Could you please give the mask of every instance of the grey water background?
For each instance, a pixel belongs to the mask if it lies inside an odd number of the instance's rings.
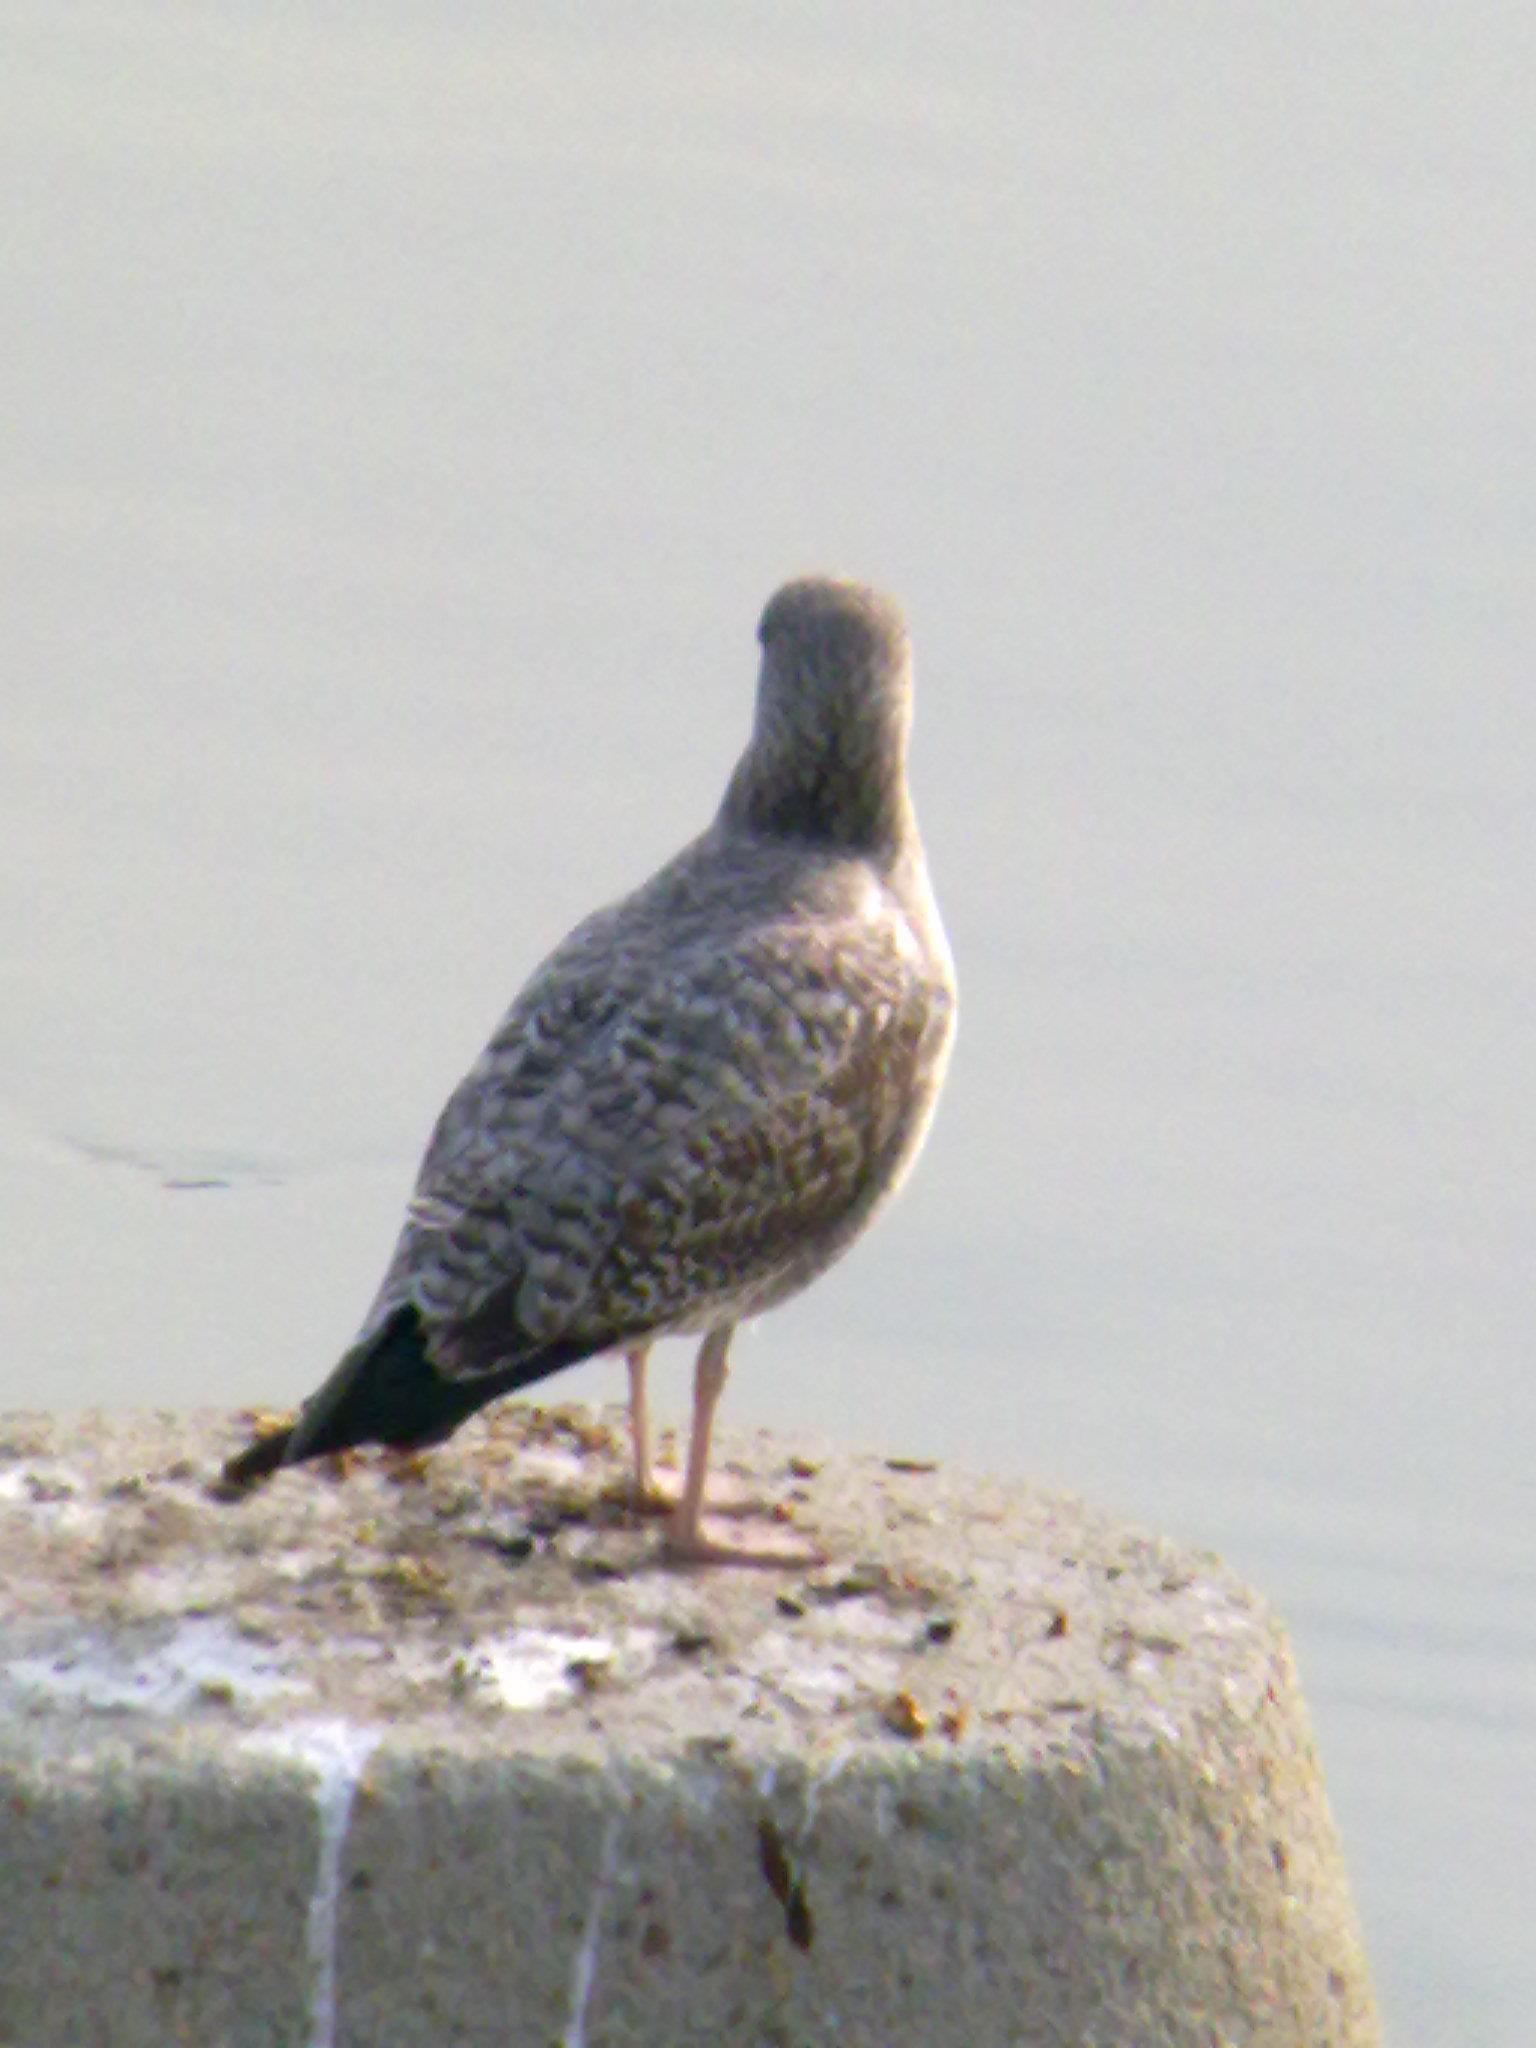
[[[739,1346],[728,1412],[1063,1482],[1231,1556],[1290,1616],[1396,2042],[1525,2048],[1535,1991],[1533,1849],[1533,902],[1532,485],[1536,16],[1522,4],[796,4],[165,7],[9,3],[0,9],[3,250],[0,1106],[0,1392],[6,1405],[282,1402],[303,1394],[350,1334],[378,1275],[428,1122],[524,973],[579,913],[637,879],[709,816],[749,718],[757,609],[784,574],[840,566],[900,592],[919,642],[918,797],[965,990],[952,1086],[917,1180],[854,1260]],[[612,1365],[570,1376],[573,1395],[617,1394]],[[684,1355],[660,1375],[681,1410]]]

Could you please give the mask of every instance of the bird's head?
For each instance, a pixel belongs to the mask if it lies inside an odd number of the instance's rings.
[[[768,601],[757,632],[763,650],[753,737],[727,792],[725,812],[730,821],[779,836],[873,849],[900,838],[911,821],[904,777],[911,713],[911,652],[905,625],[895,601],[868,586],[836,577],[810,576],[787,583]]]

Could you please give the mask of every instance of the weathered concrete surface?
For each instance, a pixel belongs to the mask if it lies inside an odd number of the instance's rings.
[[[738,1476],[827,1548],[832,1563],[812,1574],[676,1571],[656,1562],[654,1534],[609,1498],[622,1467],[608,1417],[507,1407],[467,1429],[414,1479],[358,1462],[344,1479],[308,1468],[236,1507],[206,1497],[205,1481],[245,1432],[232,1417],[0,1421],[0,2048],[637,2048],[776,2043],[781,2048],[1324,2048],[1379,2039],[1350,1903],[1291,1662],[1274,1617],[1213,1560],[1134,1533],[1074,1500],[928,1468],[896,1468],[758,1437],[727,1440]]]

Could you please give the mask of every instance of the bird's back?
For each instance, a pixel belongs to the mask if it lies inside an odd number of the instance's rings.
[[[937,1092],[954,1012],[949,956],[907,862],[894,880],[864,857],[799,845],[746,848],[716,826],[632,895],[581,924],[533,976],[438,1120],[396,1251],[367,1323],[376,1327],[405,1301],[416,1302],[437,1334],[438,1361],[451,1372],[482,1373],[577,1333],[601,1349],[637,1332],[701,1327],[730,1307],[751,1313],[805,1284],[850,1242],[915,1152]]]

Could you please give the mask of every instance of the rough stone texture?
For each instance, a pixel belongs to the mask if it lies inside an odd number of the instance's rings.
[[[669,1568],[614,1494],[623,1469],[609,1416],[506,1406],[414,1470],[353,1461],[345,1474],[297,1470],[237,1506],[210,1499],[205,1484],[250,1417],[0,1419],[0,2048],[639,2048],[776,2043],[778,2048],[1325,2048],[1380,2039],[1336,1840],[1283,1632],[1261,1602],[1221,1568],[1060,1495],[753,1436],[725,1440],[726,1466],[753,1496],[826,1547],[829,1565],[810,1574]]]

